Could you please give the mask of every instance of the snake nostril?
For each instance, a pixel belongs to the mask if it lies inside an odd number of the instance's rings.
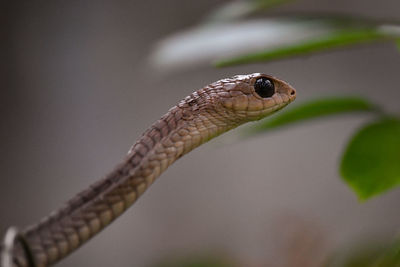
[[[294,89],[292,89],[290,93],[291,96],[292,94],[292,96],[296,94],[294,93],[296,93]]]

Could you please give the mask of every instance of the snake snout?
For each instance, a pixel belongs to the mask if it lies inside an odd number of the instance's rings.
[[[290,101],[291,101],[295,100],[296,96],[296,91],[293,87],[292,89],[291,87],[289,95]]]

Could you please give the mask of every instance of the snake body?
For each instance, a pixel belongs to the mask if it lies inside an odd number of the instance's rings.
[[[15,266],[23,267],[32,265],[40,267],[52,265],[68,255],[108,225],[136,201],[164,170],[179,158],[203,143],[221,134],[246,122],[260,119],[282,108],[294,100],[296,96],[295,90],[288,84],[276,78],[263,74],[255,73],[247,75],[240,75],[218,81],[208,85],[194,92],[182,100],[150,127],[132,147],[120,165],[104,178],[78,194],[58,210],[46,217],[37,224],[22,231],[21,235],[26,243],[24,247],[20,242],[16,244],[13,253],[13,259]],[[270,90],[272,85],[273,92],[271,96],[265,97],[259,89],[265,87],[260,81],[268,81]]]

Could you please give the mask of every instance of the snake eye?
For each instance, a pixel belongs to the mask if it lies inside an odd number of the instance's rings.
[[[270,79],[264,78],[261,78],[257,79],[254,85],[255,90],[257,94],[263,98],[271,97],[275,92],[274,84],[273,83]]]

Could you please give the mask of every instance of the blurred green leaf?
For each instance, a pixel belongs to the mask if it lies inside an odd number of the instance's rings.
[[[219,58],[225,58],[232,57],[278,47],[282,47],[323,37],[337,31],[339,27],[344,27],[337,22],[343,21],[340,19],[314,19],[298,17],[282,18],[270,19],[257,19],[235,22],[210,24],[180,32],[170,36],[159,42],[155,48],[150,58],[151,63],[158,68],[163,68],[169,70],[172,68],[192,67],[197,64],[213,61]]]
[[[364,243],[355,248],[346,248],[351,251],[343,251],[328,261],[328,264],[324,267],[372,267],[371,265],[379,258],[381,257],[384,251],[388,248],[384,246],[380,246],[373,244],[368,244],[367,248]]]
[[[342,113],[362,111],[378,111],[377,107],[364,99],[355,97],[332,97],[322,99],[314,100],[304,103],[293,108],[282,111],[273,117],[262,122],[253,127],[250,128],[250,133],[257,133],[266,131],[270,129],[288,124],[320,117]]]
[[[232,267],[236,266],[236,265],[222,258],[205,256],[206,257],[186,257],[179,259],[171,260],[167,260],[161,263],[154,265],[154,267]]]
[[[269,61],[289,57],[305,55],[330,49],[343,47],[345,46],[381,40],[387,39],[388,36],[373,28],[368,28],[364,29],[358,29],[340,30],[325,36],[314,39],[276,48],[269,48],[261,52],[251,53],[246,55],[220,60],[214,64],[218,67],[222,67],[241,64],[264,61]]]
[[[400,51],[400,38],[396,40],[397,46]]]
[[[327,261],[325,267],[396,267],[400,266],[400,245],[399,241],[392,242],[388,243],[381,243],[381,241],[374,240],[372,241],[363,242],[354,247],[347,247],[343,250],[330,257]]]
[[[263,19],[253,17],[248,20],[232,20],[221,23],[210,23],[171,35],[158,43],[149,59],[155,67],[168,70],[175,68],[190,67],[207,62],[213,62],[219,67],[231,65],[273,60],[296,56],[306,55],[316,52],[370,42],[394,40],[400,38],[400,25],[395,23],[386,24],[357,17],[339,16],[299,16],[294,15]],[[237,2],[243,4],[248,2]]]
[[[398,241],[397,241],[384,251],[381,256],[376,259],[371,266],[372,267],[396,267],[400,266],[400,242]]]
[[[385,118],[364,127],[352,138],[343,156],[341,164],[341,174],[343,178],[356,193],[361,200],[365,200],[373,196],[377,195],[394,187],[400,183],[400,120],[396,118]]]

